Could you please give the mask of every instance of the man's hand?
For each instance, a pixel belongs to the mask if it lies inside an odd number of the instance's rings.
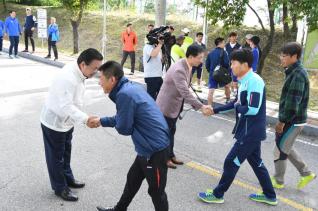
[[[32,26],[31,31],[34,31],[35,29],[35,27],[33,27]]]
[[[280,134],[283,133],[284,128],[285,124],[286,123],[278,122],[275,127],[275,129],[276,133]]]
[[[92,128],[96,128],[100,126],[101,125],[100,120],[100,118],[95,116],[91,116],[88,118],[87,125],[88,127]]]
[[[206,116],[210,116],[214,114],[212,107],[208,105],[204,105],[201,107],[202,113]]]

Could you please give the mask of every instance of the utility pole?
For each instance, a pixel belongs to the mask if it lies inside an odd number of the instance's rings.
[[[207,18],[208,20],[207,16],[209,3],[209,0],[206,0],[206,4],[204,18],[203,30],[204,36],[204,42],[207,47],[208,44],[208,29]]]
[[[103,58],[104,58],[103,60],[105,63],[106,59],[106,43],[107,39],[106,32],[106,12],[107,0],[104,0],[103,11],[103,28],[102,43],[102,50]]]

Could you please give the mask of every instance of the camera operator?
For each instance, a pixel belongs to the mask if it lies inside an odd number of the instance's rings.
[[[147,86],[147,91],[151,97],[155,100],[156,100],[158,94],[160,89],[163,82],[162,75],[163,75],[162,66],[162,47],[164,43],[164,39],[159,34],[156,41],[148,38],[150,36],[147,36],[148,40],[148,43],[144,46],[143,53],[144,78]],[[150,33],[148,35],[152,33],[150,31]]]

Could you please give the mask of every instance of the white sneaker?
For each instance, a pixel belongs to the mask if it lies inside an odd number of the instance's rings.
[[[19,56],[17,55],[13,56],[17,59],[19,59]]]
[[[15,58],[11,55],[9,55],[10,60],[11,59],[13,59]]]

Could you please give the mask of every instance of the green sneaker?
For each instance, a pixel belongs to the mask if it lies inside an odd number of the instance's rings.
[[[200,199],[205,202],[208,203],[213,203],[220,204],[224,203],[224,199],[222,198],[218,198],[213,195],[213,190],[209,189],[208,188],[206,192],[200,192],[198,195],[199,199]]]
[[[279,203],[278,202],[276,198],[274,199],[267,198],[263,193],[259,193],[255,194],[252,194],[248,197],[252,200],[258,202],[265,203],[270,205],[275,206]]]
[[[280,189],[284,188],[284,184],[281,184],[277,183],[277,182],[274,176],[271,176],[271,180],[272,184],[275,189]]]
[[[301,189],[305,187],[305,186],[316,178],[316,175],[313,173],[310,174],[310,175],[302,177],[301,178],[297,186],[298,189]]]

